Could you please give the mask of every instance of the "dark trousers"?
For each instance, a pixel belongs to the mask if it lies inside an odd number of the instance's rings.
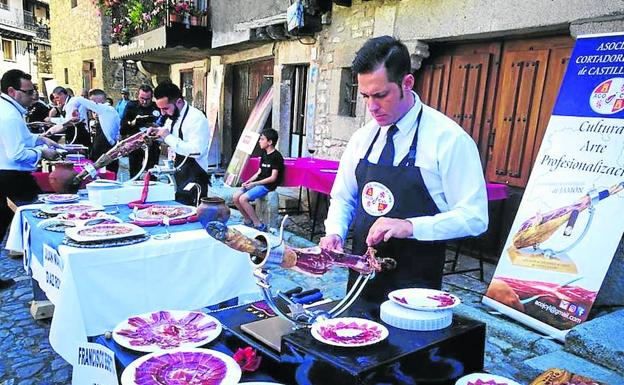
[[[135,176],[141,169],[144,154],[142,150],[141,151],[137,150],[129,154],[129,171],[130,177]],[[158,143],[152,143],[148,149],[148,159],[145,171],[152,169],[158,163],[160,155],[160,147]]]
[[[30,172],[28,171],[0,170],[0,235],[4,238],[9,227],[13,217],[13,213],[7,205],[7,197],[14,201],[24,201],[29,202],[35,200],[41,191]]]
[[[114,146],[109,143],[104,134],[99,134],[94,137],[93,145],[91,151],[91,159],[94,163],[102,155],[109,151]],[[118,172],[119,163],[117,159],[106,166],[106,170],[116,173]]]

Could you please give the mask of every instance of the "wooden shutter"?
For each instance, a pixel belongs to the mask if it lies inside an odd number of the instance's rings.
[[[481,54],[459,55],[452,57],[450,76],[450,84],[448,90],[448,99],[445,114],[457,122],[467,133],[471,135],[478,146],[481,154],[481,159],[485,160],[487,151],[487,134],[482,131],[485,110],[484,106],[490,62],[490,54],[486,53]]]
[[[548,122],[571,51],[573,40],[568,37],[518,41],[507,43],[503,50],[494,120],[495,139],[493,143],[492,158],[487,167],[487,179],[493,182],[506,183],[513,186],[525,187]]]
[[[447,100],[447,93],[449,85],[449,76],[451,60],[451,56],[441,56],[431,61],[421,69],[416,82],[415,89],[424,103],[444,113],[445,113]]]

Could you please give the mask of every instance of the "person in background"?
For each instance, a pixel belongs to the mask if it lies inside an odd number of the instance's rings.
[[[153,89],[148,85],[140,85],[137,95],[137,100],[129,102],[127,107],[125,116],[122,120],[121,125],[121,133],[122,137],[127,137],[135,134],[152,126],[161,115],[160,111],[153,100]],[[129,173],[131,177],[137,174],[141,169],[144,155],[142,151],[134,151],[129,156]],[[146,170],[153,168],[158,162],[160,154],[160,145],[154,140],[148,148],[148,157],[146,166]]]
[[[31,76],[20,70],[15,69],[5,72],[0,80],[0,209],[0,237],[4,238],[14,213],[7,207],[7,198],[16,201],[33,201],[41,191],[30,173],[35,170],[40,159],[47,159],[52,160],[58,158],[58,153],[55,149],[61,147],[49,139],[30,133],[25,123],[24,116],[33,102],[34,89]],[[0,289],[11,286],[13,280],[0,280]]]
[[[49,122],[52,120],[49,118],[61,117],[62,111],[62,107],[58,106],[58,105],[55,100],[55,96],[52,92],[49,96],[49,102],[50,110],[48,114],[48,118],[44,119],[45,122]]]
[[[156,103],[164,119],[164,127],[150,127],[147,131],[148,135],[160,137],[168,146],[168,156],[170,160],[174,160],[174,165],[182,167],[175,175],[177,187],[176,200],[185,204],[194,204],[196,194],[183,190],[188,183],[197,183],[201,188],[201,197],[205,197],[209,186],[208,159],[209,145],[211,141],[211,134],[207,118],[202,112],[185,101],[178,86],[170,82],[162,82],[155,88],[154,93]]]
[[[49,114],[51,108],[47,105],[39,98],[39,93],[35,88],[33,95],[33,100],[34,100],[33,104],[29,107],[28,112],[26,116],[26,120],[28,123],[37,122],[43,122]]]
[[[73,89],[72,89],[68,87],[66,87],[67,94],[71,97],[74,97],[75,95]]]
[[[120,90],[121,95],[121,99],[119,100],[115,106],[115,108],[117,112],[120,119],[123,119],[125,115],[126,110],[129,100],[129,92],[128,88],[125,87]]]
[[[278,140],[278,133],[275,129],[267,128],[261,134],[258,143],[262,151],[259,170],[250,178],[246,181],[242,183],[242,189],[234,193],[233,198],[233,202],[244,218],[244,223],[249,226],[253,225],[258,231],[268,231],[267,225],[261,222],[250,203],[251,202],[266,195],[271,191],[274,191],[281,182],[283,178],[284,168],[284,159],[280,152],[275,148]]]
[[[81,108],[85,108],[93,113],[94,121],[94,131],[93,142],[90,155],[90,159],[95,161],[114,146],[119,138],[120,128],[120,120],[116,111],[114,108],[106,104],[106,93],[100,89],[93,89],[89,91],[89,100],[82,97],[74,97],[69,100],[66,105],[66,110],[68,114],[72,114]],[[117,160],[106,166],[107,170],[117,173],[119,164]],[[47,132],[53,135],[58,127],[54,126]]]
[[[49,134],[67,132],[65,139],[65,143],[80,144],[89,148],[91,147],[91,136],[87,126],[88,119],[87,110],[84,106],[79,106],[79,109],[73,111],[68,114],[67,109],[67,104],[72,98],[69,94],[68,90],[62,87],[58,86],[53,91],[55,102],[60,109],[61,107],[60,115],[64,118],[64,122],[53,126],[48,132]]]
[[[420,287],[440,289],[445,257],[445,240],[478,235],[485,231],[488,225],[488,205],[484,178],[477,148],[471,137],[451,119],[421,102],[417,94],[412,91],[415,79],[411,72],[410,54],[404,44],[389,35],[368,40],[357,53],[352,65],[353,71],[357,74],[358,88],[373,119],[353,134],[342,156],[334,185],[331,192],[331,201],[325,226],[326,232],[320,243],[321,248],[341,250],[349,227],[353,221],[353,254],[364,254],[369,246],[377,248],[378,256],[396,258],[398,268],[377,275],[365,288],[361,298],[370,303],[378,304],[384,301],[390,291],[401,288]],[[350,272],[349,283],[353,284],[358,275]]]
[[[106,104],[110,106],[113,106],[114,102],[112,98],[108,97],[106,99]]]

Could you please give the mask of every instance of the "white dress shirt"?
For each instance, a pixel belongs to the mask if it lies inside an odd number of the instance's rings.
[[[83,97],[72,97],[66,105],[67,115],[71,116],[74,110],[82,108],[81,107],[85,108],[97,114],[100,126],[109,143],[113,145],[116,143],[120,135],[120,119],[116,110],[116,109],[106,104],[99,104]]]
[[[206,171],[208,170],[208,156],[210,139],[211,135],[207,118],[201,111],[185,102],[184,105],[180,111],[180,115],[173,126],[168,118],[163,128],[167,128],[171,134],[165,137],[164,142],[178,155],[201,154],[198,156],[193,156],[201,168]],[[180,124],[183,124],[182,130],[183,140],[179,138]]]
[[[27,110],[9,96],[3,93],[0,96],[0,170],[34,171],[41,156],[41,149],[36,147],[38,135],[33,134],[29,131],[24,119]]]
[[[65,116],[63,122],[66,122],[72,119],[73,110],[77,109],[79,114],[79,120],[86,124],[88,120],[88,116],[86,107],[82,105],[78,105],[76,109],[76,107],[71,107],[73,105],[72,99],[78,98],[76,97],[67,97],[66,102],[63,106],[62,110],[65,112]]]
[[[396,124],[399,129],[393,138],[395,149],[394,166],[398,165],[408,152],[414,135],[417,117],[422,105],[423,112],[418,133],[415,166],[419,166],[425,184],[440,213],[432,216],[405,218],[413,224],[413,238],[424,241],[443,240],[479,235],[488,228],[488,211],[486,187],[478,151],[473,139],[456,123],[438,111],[422,103],[414,92],[415,104]],[[346,147],[341,159],[338,172],[331,193],[331,203],[325,223],[326,234],[337,234],[344,240],[356,210],[358,199],[358,192],[355,172],[358,162],[362,159],[380,126],[373,120],[355,132]],[[383,126],[369,156],[369,162],[377,163],[385,143],[388,126]]]

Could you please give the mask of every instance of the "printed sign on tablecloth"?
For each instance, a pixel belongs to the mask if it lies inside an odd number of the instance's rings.
[[[586,320],[624,231],[624,216],[613,214],[624,212],[624,91],[624,34],[582,36],[578,38],[567,68],[553,113],[548,125],[521,203],[495,272],[483,302],[510,316],[558,339],[563,340],[567,331]]]
[[[115,363],[115,359],[113,351],[102,345],[94,343],[85,342],[77,347],[77,358],[73,366],[72,379],[72,385],[118,385]]]
[[[47,297],[53,303],[58,303],[59,293],[61,282],[62,274],[64,266],[64,262],[62,258],[56,250],[47,244],[43,244],[43,269],[45,276],[45,280],[39,284],[45,292]]]

